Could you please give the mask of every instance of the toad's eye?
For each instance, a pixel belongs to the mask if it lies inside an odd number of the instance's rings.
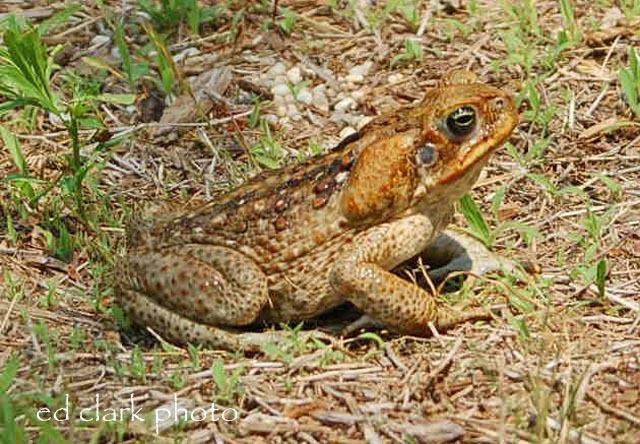
[[[452,112],[446,117],[445,124],[446,129],[450,136],[455,139],[460,139],[469,135],[475,129],[476,123],[476,113],[474,108],[470,106],[463,106],[458,108]]]
[[[417,151],[417,159],[420,164],[426,166],[430,166],[436,162],[437,158],[437,152],[435,146],[431,143],[427,143]]]

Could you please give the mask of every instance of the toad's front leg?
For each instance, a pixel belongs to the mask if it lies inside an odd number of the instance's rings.
[[[437,306],[434,296],[411,282],[407,281],[388,271],[424,250],[433,238],[433,227],[429,219],[423,215],[413,215],[390,223],[380,225],[366,231],[354,244],[353,249],[342,253],[331,270],[330,279],[333,288],[342,294],[362,311],[371,317],[402,333],[421,335],[429,332],[428,323],[433,322],[437,328],[446,328],[465,321],[490,318],[491,313],[490,309],[467,310],[463,312],[457,312]]]

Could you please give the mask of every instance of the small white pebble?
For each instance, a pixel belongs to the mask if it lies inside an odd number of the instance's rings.
[[[262,34],[257,36],[251,41],[251,46],[254,47],[258,45],[264,38],[264,34],[263,36]]]
[[[175,63],[179,63],[190,57],[200,54],[200,52],[197,48],[189,47],[172,57]]]
[[[311,69],[310,69],[303,65],[300,67],[303,77],[309,78],[311,79],[316,77],[316,73]]]
[[[274,84],[273,80],[269,78],[264,78],[266,79],[262,79],[259,83],[268,88],[271,88]]]
[[[276,107],[276,115],[280,117],[285,117],[287,114],[287,107],[285,104],[281,104]]]
[[[276,125],[278,122],[278,116],[277,116],[273,114],[266,114],[262,116],[268,124],[269,123],[271,125]]]
[[[399,82],[403,78],[402,74],[398,73],[394,73],[394,74],[389,75],[388,79],[388,83],[395,83]]]
[[[339,137],[341,140],[354,133],[356,133],[356,130],[353,128],[348,126],[342,129],[339,134]]]
[[[373,63],[374,62],[368,61],[362,64],[358,65],[357,65],[348,70],[350,75],[361,76],[363,77],[367,75],[373,65]]]
[[[52,113],[49,113],[48,118],[49,116],[49,121],[54,125],[59,126],[57,125],[62,125],[63,123],[62,119],[58,116]]]
[[[292,103],[292,104],[287,105],[287,114],[289,117],[293,117],[299,115],[300,113],[296,105]]]
[[[342,171],[335,176],[335,182],[339,184],[342,183],[348,178],[349,174],[347,171]]]
[[[297,100],[302,103],[309,104],[313,101],[313,95],[308,89],[304,88],[304,89],[300,90],[297,96]]]
[[[273,80],[274,85],[281,84],[287,84],[288,82],[287,77],[284,75],[278,75],[274,77]]]
[[[284,96],[288,94],[290,94],[290,90],[288,86],[285,84],[275,84],[271,89],[272,94],[275,96]]]
[[[119,50],[116,46],[113,46],[111,49],[110,53],[112,58],[117,61],[121,61],[121,56]]]
[[[617,26],[618,22],[624,19],[624,14],[620,9],[616,7],[611,7],[613,8],[609,8],[602,18],[602,22],[601,25],[602,29],[610,29]]]
[[[362,83],[364,80],[364,76],[359,74],[350,74],[345,77],[345,79],[346,81],[352,83]]]
[[[286,66],[283,62],[279,62],[274,65],[267,71],[267,75],[274,78],[279,75],[284,75],[286,72]]]
[[[337,111],[345,111],[352,108],[355,108],[356,104],[356,102],[350,97],[346,97],[335,104],[334,109]]]
[[[314,94],[313,97],[312,101],[312,105],[318,109],[324,112],[328,112],[330,108],[330,104],[328,99],[327,98],[324,94]]]
[[[329,118],[330,121],[336,123],[342,123],[349,124],[350,114],[348,114],[342,111],[337,111],[333,113],[332,113],[330,117]]]
[[[355,101],[360,102],[364,99],[366,95],[364,91],[360,90],[356,90],[351,93],[351,96]]]
[[[373,120],[375,118],[372,116],[361,116],[356,126],[357,129],[360,130],[367,124]]]
[[[279,124],[282,128],[282,129],[286,131],[286,129],[290,128],[289,121],[290,123],[290,120],[288,116],[286,116],[279,119]]]
[[[111,40],[109,36],[103,35],[97,35],[92,38],[90,42],[90,46],[100,46],[107,43]]]
[[[325,84],[319,84],[312,89],[312,91],[314,94],[319,93],[326,94],[327,89],[327,85]]]
[[[295,85],[301,82],[302,81],[302,77],[301,73],[300,68],[296,66],[287,71],[286,76],[289,81],[290,82]]]

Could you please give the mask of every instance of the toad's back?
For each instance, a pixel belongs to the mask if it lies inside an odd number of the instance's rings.
[[[340,245],[351,241],[356,233],[367,226],[366,221],[348,220],[344,217],[341,206],[340,192],[347,183],[362,148],[389,139],[394,133],[420,129],[421,123],[416,107],[400,111],[392,117],[380,118],[358,133],[350,135],[328,153],[278,170],[262,173],[213,202],[191,206],[173,214],[162,216],[151,223],[138,223],[134,233],[130,233],[132,247],[160,249],[187,243],[217,245],[231,248],[241,252],[260,265],[267,275],[278,274],[284,271],[306,270],[304,258],[309,255],[315,270],[322,264],[317,262],[327,255],[325,261],[331,261],[331,256]],[[374,170],[374,161],[382,171],[391,168],[394,155],[406,153],[389,150],[386,155],[370,160],[368,168]],[[380,190],[363,184],[359,200],[378,200]]]

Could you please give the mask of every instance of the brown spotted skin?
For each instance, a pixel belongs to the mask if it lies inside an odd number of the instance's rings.
[[[512,96],[498,89],[478,82],[473,74],[457,70],[446,77],[437,88],[428,91],[423,103],[375,119],[356,136],[349,137],[327,154],[259,176],[215,201],[138,223],[129,230],[129,251],[119,264],[117,289],[124,307],[136,322],[150,327],[174,342],[198,342],[229,349],[254,349],[254,336],[237,332],[241,327],[259,321],[297,321],[311,318],[349,300],[363,312],[398,331],[414,334],[427,334],[429,321],[444,327],[474,316],[442,312],[428,292],[388,271],[429,248],[448,223],[456,200],[471,188],[491,153],[507,139],[519,120]],[[459,138],[446,128],[447,117],[463,106],[475,109],[476,122],[471,133]],[[426,146],[432,147],[436,155],[421,155]]]

